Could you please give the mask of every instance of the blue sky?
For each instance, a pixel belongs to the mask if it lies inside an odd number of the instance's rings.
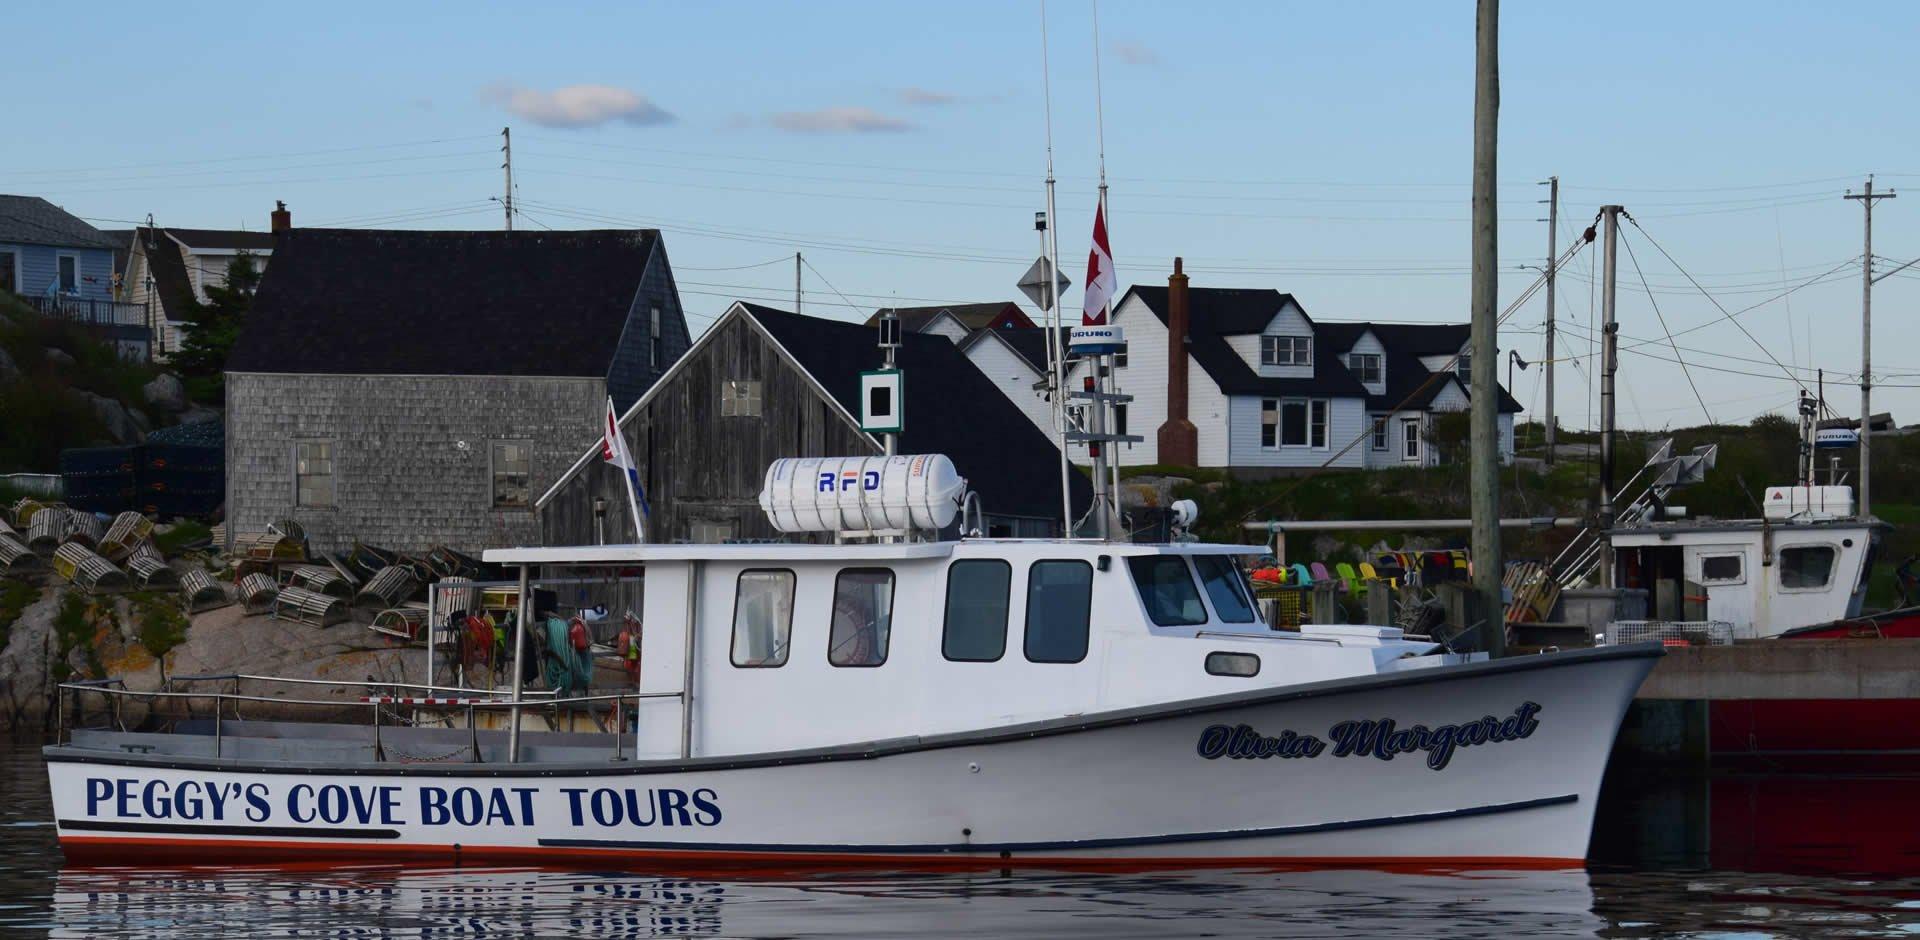
[[[11,131],[0,142],[0,192],[41,194],[106,228],[151,213],[162,225],[263,228],[274,199],[288,201],[297,225],[498,228],[498,129],[513,126],[521,227],[662,227],[697,332],[734,297],[790,303],[795,249],[806,252],[808,313],[857,318],[884,304],[1007,299],[1038,246],[1031,226],[1045,164],[1038,4],[983,3],[424,4],[240,5],[29,5],[9,12],[12,36],[62,38],[10,43]],[[1839,197],[1868,174],[1915,195],[1878,204],[1874,252],[1902,262],[1920,255],[1920,126],[1911,117],[1920,8],[1909,4],[1509,4],[1502,23],[1501,297],[1518,297],[1545,251],[1541,179],[1562,178],[1563,247],[1602,202],[1621,202],[1639,221],[1620,266],[1623,346],[1656,339],[1623,358],[1622,421],[1635,427],[1698,424],[1703,412],[1663,336],[1663,316],[1713,418],[1730,422],[1789,405],[1796,390],[1772,359],[1809,380],[1817,366],[1858,382],[1861,208]],[[1277,287],[1321,319],[1460,320],[1466,319],[1473,4],[1106,3],[1099,5],[1113,245],[1123,284],[1163,281],[1174,255],[1184,255],[1196,285]],[[1077,279],[1084,262],[1097,170],[1091,3],[1048,3],[1062,266]],[[1920,315],[1920,266],[1876,288],[1876,408],[1920,422],[1920,351],[1904,340]],[[1587,255],[1561,280],[1562,355],[1588,353]],[[1559,369],[1562,424],[1586,423],[1589,385],[1582,360]],[[1537,359],[1543,306],[1538,297],[1515,312],[1501,344]],[[1536,368],[1515,383],[1521,402],[1537,406]],[[1660,247],[1710,290],[1721,306],[1696,291]],[[1856,413],[1858,391],[1838,391],[1835,408]]]

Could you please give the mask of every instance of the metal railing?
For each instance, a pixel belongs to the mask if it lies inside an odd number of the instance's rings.
[[[329,709],[336,714],[344,709],[369,709],[374,762],[386,762],[381,733],[381,707],[397,703],[385,700],[404,696],[365,696],[362,700],[306,699],[241,693],[240,682],[251,681],[395,691],[406,689],[462,695],[443,704],[431,701],[403,702],[419,709],[456,708],[465,712],[471,763],[483,763],[476,714],[481,710],[508,711],[513,728],[518,726],[522,712],[529,709],[557,712],[583,704],[611,702],[612,761],[624,761],[622,739],[628,701],[636,711],[640,699],[683,699],[681,692],[628,692],[561,697],[549,689],[526,693],[543,697],[534,699],[469,698],[465,695],[493,696],[495,691],[399,682],[343,681],[300,679],[242,674],[171,676],[166,683],[230,682],[232,691],[178,691],[168,688],[150,691],[128,690],[120,678],[59,683],[56,707],[56,744],[67,744],[85,716],[85,695],[98,694],[107,708],[112,727],[124,733],[127,729],[120,703],[130,699],[144,702],[179,701],[184,705],[188,721],[193,719],[193,703],[211,700],[215,759],[223,757],[226,714],[231,713],[234,721],[245,720],[238,709],[242,703]],[[74,722],[68,722],[68,698],[73,700]],[[421,726],[416,720],[401,725]]]
[[[21,296],[23,301],[40,314],[100,326],[126,326],[145,327],[149,324],[146,304],[88,298],[61,294],[49,295]]]

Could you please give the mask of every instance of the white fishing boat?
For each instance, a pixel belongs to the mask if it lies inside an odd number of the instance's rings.
[[[1326,624],[1279,632],[1261,621],[1237,560],[1257,546],[1052,539],[934,541],[887,535],[852,544],[625,545],[504,549],[486,553],[534,586],[551,572],[609,571],[642,585],[643,643],[637,688],[564,702],[430,690],[387,703],[468,716],[466,728],[207,719],[178,722],[170,733],[79,727],[45,750],[60,841],[68,855],[86,859],[402,857],[493,859],[624,857],[691,861],[951,865],[1299,862],[1579,865],[1585,855],[1604,763],[1626,706],[1660,651],[1651,647],[1610,648],[1486,661],[1386,627]],[[783,461],[770,470],[762,502],[782,528],[895,532],[948,525],[960,503],[960,482],[944,458],[920,456]],[[610,730],[580,735],[533,729],[561,708],[594,709]],[[506,730],[486,730],[474,712],[501,712]]]

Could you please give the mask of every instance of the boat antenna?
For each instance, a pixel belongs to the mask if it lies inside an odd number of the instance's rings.
[[[1106,174],[1104,144],[1104,111],[1098,15],[1098,0],[1092,0],[1092,31],[1096,94],[1096,116],[1098,159],[1098,186],[1097,209],[1111,244],[1111,216],[1108,210],[1108,186]],[[1102,443],[1103,452],[1108,454],[1107,469],[1111,477],[1107,492],[1110,496],[1112,517],[1116,522],[1123,519],[1120,512],[1120,464],[1117,440]],[[1119,392],[1113,385],[1118,377],[1114,368],[1118,363],[1118,355],[1106,354],[1100,358],[1107,368],[1096,370],[1100,375],[1101,391],[1109,394]],[[1107,430],[1119,434],[1117,408],[1113,420],[1107,421]],[[1098,406],[1104,409],[1114,407],[1110,401],[1101,401]],[[1106,323],[1112,324],[1113,316],[1109,309]],[[1115,533],[1107,532],[1109,539]]]

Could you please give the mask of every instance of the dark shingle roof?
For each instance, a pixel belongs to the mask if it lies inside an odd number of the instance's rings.
[[[952,343],[936,335],[906,334],[896,360],[905,374],[904,427],[900,443],[901,452],[946,454],[981,497],[987,513],[1042,518],[1059,518],[1059,449]],[[859,324],[814,318],[746,303],[741,304],[851,415],[859,416],[860,372],[878,368],[879,356],[871,329]],[[1090,488],[1083,473],[1069,474],[1077,515],[1091,502]]]
[[[943,311],[950,312],[967,330],[977,330],[987,327],[1004,314],[1009,314],[1016,328],[1030,328],[1034,326],[1017,304],[1010,302],[992,302],[988,303],[951,304],[914,307],[883,308],[868,318],[866,325],[875,326],[879,317],[891,308],[899,318],[904,332],[918,332]]]
[[[654,230],[545,231],[541,232],[352,230],[300,228],[278,234],[246,328],[228,362],[229,371],[286,373],[604,376],[660,233]]]
[[[244,249],[252,251],[270,251],[273,247],[273,237],[272,233],[234,230],[217,230],[166,228],[165,232],[191,248],[227,251]]]
[[[60,247],[114,248],[114,243],[102,233],[81,219],[39,197],[11,195],[0,195],[0,242],[46,245]]]
[[[114,273],[119,276],[125,276],[130,256],[135,230],[99,230],[101,234],[114,244]]]
[[[1048,366],[1046,346],[1046,328],[1042,327],[1010,328],[975,333],[959,346],[964,351],[975,343],[992,341],[989,337],[998,337],[1006,342],[1012,350],[1037,371],[1044,374]],[[1070,328],[1062,327],[1058,332],[1063,343],[1070,332]]]
[[[163,313],[169,321],[184,322],[199,300],[193,288],[179,246],[167,237],[166,230],[141,227],[135,231],[135,237],[142,241],[141,250]]]
[[[1430,356],[1454,356],[1471,340],[1470,324],[1423,324],[1348,322],[1315,323],[1316,334],[1337,353],[1345,353],[1366,333],[1371,331],[1385,349],[1384,365],[1387,380],[1384,395],[1368,395],[1369,410],[1384,411],[1399,407],[1424,408],[1451,383],[1444,379],[1426,383],[1431,373],[1420,360]],[[1502,412],[1520,412],[1522,407],[1502,386],[1500,393]]]
[[[1259,334],[1287,302],[1294,302],[1292,295],[1266,289],[1189,288],[1189,349],[1193,358],[1226,395],[1312,395],[1330,397],[1366,397],[1366,389],[1350,374],[1329,342],[1313,341],[1314,375],[1310,378],[1261,377],[1249,363],[1227,343],[1226,336]],[[1141,298],[1163,325],[1167,320],[1168,289],[1162,286],[1134,286],[1128,292]]]

